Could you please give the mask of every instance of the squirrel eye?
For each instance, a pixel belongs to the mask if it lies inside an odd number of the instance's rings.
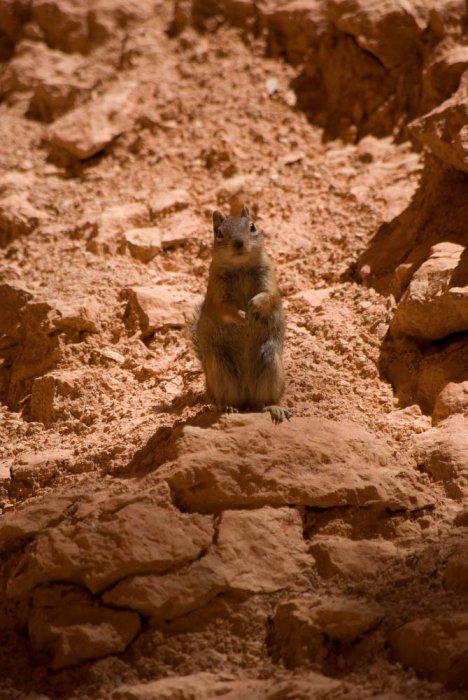
[[[254,222],[251,222],[250,227],[250,231],[253,233],[257,231],[257,230],[256,226]]]

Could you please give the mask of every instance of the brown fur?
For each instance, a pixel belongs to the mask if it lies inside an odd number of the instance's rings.
[[[206,296],[193,321],[193,340],[205,374],[207,395],[221,410],[269,410],[274,421],[281,422],[290,413],[277,405],[284,391],[284,374],[282,360],[284,329],[284,315],[273,266],[265,251],[262,232],[257,229],[245,207],[240,217],[225,217],[219,212],[213,213],[214,243]]]

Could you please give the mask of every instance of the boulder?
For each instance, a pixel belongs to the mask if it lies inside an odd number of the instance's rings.
[[[455,44],[451,41],[446,43],[442,41],[436,48],[434,54],[430,57],[423,74],[423,86],[426,99],[429,104],[429,110],[440,104],[452,96],[459,88],[461,77],[468,68],[468,46]],[[417,133],[418,127],[418,122],[413,127]]]
[[[390,643],[396,659],[405,666],[409,667],[430,680],[445,683],[450,688],[468,688],[468,613],[448,613],[443,616],[427,618],[419,618],[405,624],[394,631],[390,637]]]
[[[53,324],[56,329],[63,329],[69,331],[77,331],[78,333],[87,332],[99,332],[100,305],[92,298],[85,300],[57,300],[54,305],[57,314],[53,320]]]
[[[108,498],[103,504],[102,494],[86,500],[85,517],[81,514],[66,518],[54,527],[40,531],[21,557],[9,580],[8,596],[15,599],[27,598],[36,586],[52,582],[69,582],[84,586],[93,593],[99,592],[126,576],[147,572],[162,573],[171,568],[196,560],[212,541],[213,531],[212,517],[181,513],[165,503],[161,503],[160,491],[154,490],[137,495],[131,495]]]
[[[159,251],[169,250],[183,245],[193,238],[200,227],[200,219],[189,211],[185,210],[166,215],[160,223],[156,226],[130,229],[124,233],[124,239],[132,256],[146,263],[153,259]]]
[[[5,68],[0,79],[0,91],[10,103],[18,99],[18,93],[22,93],[28,105],[28,116],[48,122],[52,121],[74,107],[78,100],[84,102],[99,82],[112,77],[112,70],[103,63],[95,62],[92,73],[86,70],[86,59],[78,54],[68,54],[52,49],[42,42],[23,40],[16,46],[15,55]]]
[[[31,401],[30,406],[31,416],[34,421],[40,422],[49,427],[58,420],[65,420],[71,417],[66,409],[70,402],[83,398],[85,387],[89,382],[91,376],[88,370],[82,369],[75,370],[55,370],[34,379],[31,388]]]
[[[413,371],[413,380],[416,384],[416,399],[426,413],[433,414],[433,423],[439,422],[439,414],[435,412],[435,405],[440,395],[442,395],[437,411],[441,410],[441,416],[451,406],[455,407],[458,402],[458,398],[454,406],[451,398],[455,394],[463,401],[463,393],[461,397],[457,388],[448,387],[447,393],[441,394],[449,384],[462,385],[468,379],[467,348],[467,342],[463,334],[458,337],[450,337],[441,343],[434,343],[422,352],[417,372]],[[447,409],[444,408],[444,395],[448,402]]]
[[[406,291],[396,309],[390,328],[395,335],[403,333],[417,338],[434,340],[459,332],[468,330],[468,251],[463,245],[447,242],[434,245],[431,249],[429,257],[414,274]]]
[[[19,39],[24,22],[27,20],[29,12],[29,0],[0,0],[0,42],[5,38],[9,44],[13,44]]]
[[[468,417],[453,416],[440,425],[418,435],[414,439],[414,455],[419,467],[429,473],[434,480],[443,482],[448,495],[454,499],[464,499],[468,492]]]
[[[466,538],[467,532],[464,537],[455,547],[448,559],[444,574],[444,583],[445,587],[458,593],[468,593],[468,554],[466,544]]]
[[[42,31],[49,45],[63,51],[87,53],[91,49],[90,32],[87,3],[82,3],[78,6],[69,0],[32,0],[31,7],[32,20]]]
[[[192,316],[198,299],[196,295],[189,292],[185,292],[168,285],[157,285],[152,286],[138,286],[125,288],[122,292],[122,297],[129,300],[125,311],[124,318],[126,325],[133,331],[140,329],[143,338],[150,337],[157,330],[165,327],[182,328]]]
[[[96,254],[123,252],[125,248],[124,235],[125,231],[146,226],[149,222],[149,210],[145,204],[137,202],[129,202],[122,204],[114,205],[107,207],[97,216],[89,216],[84,218],[79,225],[80,230],[88,231],[87,250]]]
[[[176,502],[185,510],[215,514],[227,508],[252,508],[265,506],[307,505],[322,508],[349,505],[395,510],[406,509],[413,510],[429,504],[432,500],[417,474],[400,472],[388,447],[357,424],[310,418],[296,418],[287,424],[273,425],[266,414],[236,414],[221,417],[213,427],[184,426],[175,429],[162,453],[153,455],[153,460],[170,461],[158,473],[167,480]]]
[[[429,18],[428,8],[422,0],[415,0],[409,5],[404,5],[396,0],[385,0],[381,2],[366,2],[362,0],[331,0],[328,4],[328,13],[332,22],[341,32],[353,36],[358,45],[364,50],[375,56],[388,71],[394,69],[417,58],[423,42],[423,33],[427,29]]]
[[[38,209],[30,203],[25,193],[17,193],[1,197],[0,200],[0,247],[4,247],[20,236],[28,235],[42,223],[46,221],[48,217],[46,213]]]
[[[456,382],[449,382],[438,395],[435,402],[432,418],[436,425],[451,415],[460,414],[468,417],[468,380]]]
[[[86,660],[95,659],[124,651],[139,633],[141,626],[139,615],[130,611],[119,611],[103,606],[80,588],[61,584],[40,587],[33,592],[28,625],[28,629],[31,646],[34,651],[48,652],[52,656],[50,665],[53,671],[81,663]]]
[[[21,336],[22,332],[21,327],[23,311],[27,303],[33,299],[33,294],[25,288],[10,284],[0,284],[0,335],[4,335],[18,340]]]
[[[307,553],[307,547],[302,535],[302,522],[298,512],[294,509],[265,507],[254,511],[224,511],[218,525],[216,541],[204,556],[183,569],[163,575],[138,576],[126,579],[111,590],[104,593],[104,602],[113,606],[134,609],[155,619],[172,619],[204,605],[212,598],[222,592],[269,593],[292,586],[306,572],[313,566],[313,561]]]
[[[333,643],[343,646],[348,645],[363,637],[365,633],[376,627],[383,618],[383,610],[379,604],[362,600],[335,596],[322,597],[311,595],[304,596],[279,603],[274,615],[269,639],[275,661],[281,659],[288,669],[305,665],[311,662],[320,663],[334,651]]]
[[[79,4],[70,0],[31,0],[31,12],[32,20],[42,33],[49,45],[66,52],[76,52],[87,54],[94,48],[116,34],[119,29],[128,25],[135,20],[147,18],[152,14],[153,9],[152,4],[138,0],[113,1],[103,0],[82,0]]]
[[[70,489],[68,492],[63,492],[40,498],[30,499],[25,503],[11,509],[2,515],[0,522],[0,552],[7,552],[21,546],[26,540],[30,539],[42,530],[55,525],[61,521],[65,512],[72,506],[80,503],[81,497]]]
[[[137,83],[130,81],[121,81],[104,93],[94,97],[86,104],[76,108],[54,122],[48,133],[48,140],[52,147],[58,147],[64,150],[74,158],[81,160],[89,158],[103,150],[118,136],[126,130],[137,116]]]
[[[461,80],[459,89],[444,102],[427,114],[412,122],[410,126],[411,133],[425,146],[431,150],[441,161],[468,174],[468,70],[466,70]]]
[[[35,378],[45,374],[54,368],[61,356],[60,336],[64,335],[69,342],[77,342],[83,339],[81,334],[85,332],[97,332],[99,328],[99,320],[100,308],[93,298],[80,301],[36,298],[29,290],[14,285],[4,284],[0,286],[0,338],[2,339],[7,403],[13,407],[30,391]],[[37,388],[46,386],[39,383]]]
[[[393,542],[381,539],[352,540],[344,537],[318,536],[311,541],[310,550],[316,561],[317,571],[322,578],[327,579],[338,575],[345,579],[359,581],[365,578],[375,578],[384,570],[390,567],[398,558],[398,550]]]
[[[288,61],[295,65],[303,63],[305,57],[317,47],[327,27],[326,6],[321,0],[294,0],[284,3],[268,3],[262,10],[262,22],[266,27],[269,53],[275,57],[286,56]]]

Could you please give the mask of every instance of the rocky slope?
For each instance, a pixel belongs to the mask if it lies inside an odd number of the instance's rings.
[[[143,699],[270,698],[454,700],[465,696],[468,685],[467,542],[468,533],[468,280],[466,219],[468,195],[468,58],[466,5],[456,0],[361,2],[353,0],[119,2],[104,0],[0,0],[0,424],[1,698]],[[275,260],[288,318],[285,358],[288,381],[284,403],[295,415],[287,425],[274,426],[264,413],[220,416],[205,405],[202,377],[185,326],[206,285],[213,207],[237,214],[245,202],[265,232],[268,249]]]

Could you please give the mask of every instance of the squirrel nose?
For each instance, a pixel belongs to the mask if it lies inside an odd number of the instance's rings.
[[[244,242],[241,240],[233,240],[233,245],[234,249],[239,250],[240,250],[243,248]]]

